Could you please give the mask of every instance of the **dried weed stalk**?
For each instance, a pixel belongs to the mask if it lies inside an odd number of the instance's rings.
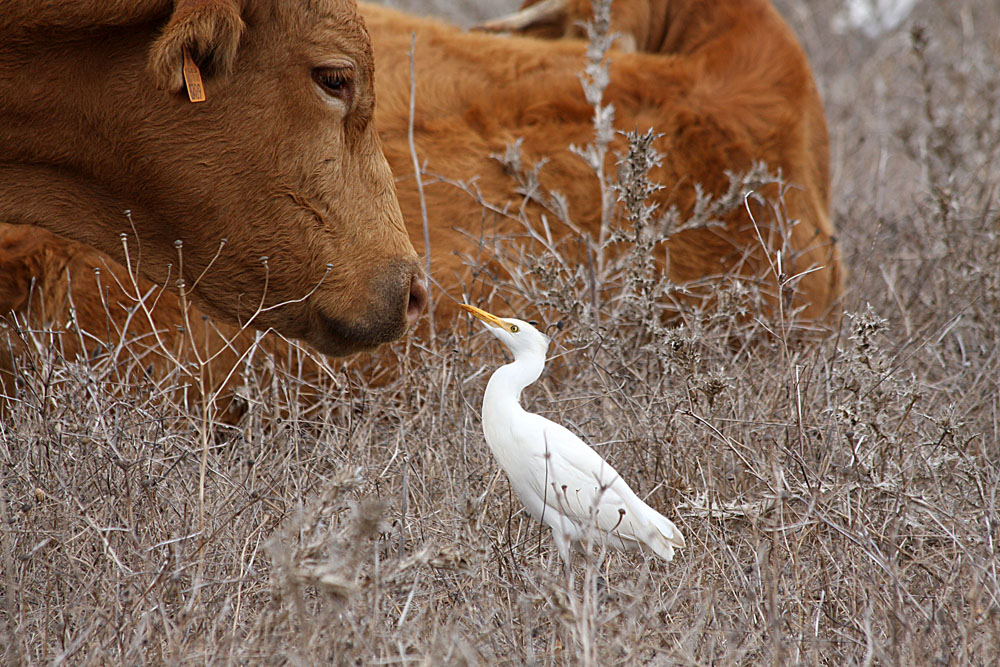
[[[837,167],[839,225],[853,283],[843,330],[803,345],[778,314],[765,315],[760,286],[747,279],[679,286],[660,279],[648,258],[664,254],[663,240],[691,225],[708,225],[775,178],[764,169],[732,177],[731,193],[703,200],[690,219],[650,206],[651,135],[640,128],[614,174],[600,171],[607,224],[601,235],[570,246],[554,241],[554,225],[571,225],[565,201],[538,186],[539,165],[524,165],[515,145],[502,160],[528,197],[551,213],[534,226],[525,221],[523,250],[487,237],[478,263],[501,261],[507,274],[488,288],[519,303],[532,302],[557,338],[548,375],[526,392],[526,403],[580,433],[617,467],[649,503],[677,519],[690,544],[669,566],[626,554],[596,552],[565,575],[544,532],[522,511],[482,441],[478,413],[484,382],[501,354],[469,321],[437,332],[435,340],[396,344],[404,370],[399,378],[371,386],[356,370],[316,366],[295,349],[278,354],[264,344],[240,354],[234,367],[247,415],[235,426],[220,426],[224,406],[176,389],[199,368],[166,366],[162,375],[132,373],[149,363],[147,342],[125,336],[91,360],[61,356],[56,335],[14,323],[0,332],[31,352],[17,359],[15,407],[0,417],[0,620],[7,637],[0,662],[108,663],[743,664],[994,664],[1000,657],[1000,526],[1000,302],[995,294],[1000,219],[996,80],[999,15],[995,7],[924,3],[929,27],[911,37],[904,31],[864,50],[814,54],[830,107]],[[612,115],[595,96],[597,139],[580,154],[597,160]],[[823,35],[837,2],[810,4],[807,28]],[[892,84],[868,90],[856,71],[865,68]],[[591,60],[584,82],[600,88],[601,56]],[[715,296],[711,309],[691,305],[691,293]],[[484,215],[517,215],[484,201]],[[781,249],[781,230],[774,230],[772,257]],[[850,96],[837,96],[846,75]]]

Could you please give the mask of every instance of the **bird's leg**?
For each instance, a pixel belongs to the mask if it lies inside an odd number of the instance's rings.
[[[569,541],[564,532],[556,527],[552,527],[552,536],[557,548],[558,553],[563,564],[564,568],[568,568],[570,564],[570,546]]]
[[[607,597],[608,586],[605,574],[607,570],[607,543],[605,539],[600,539],[599,544],[595,545],[593,541],[599,535],[594,535],[594,529],[589,532],[586,542],[586,549],[581,543],[581,549],[585,555],[587,563],[588,573],[587,581],[593,581],[593,593],[595,602],[600,605]],[[591,573],[590,567],[595,568]]]
[[[597,574],[596,587],[596,597],[599,602],[603,602],[609,598],[607,581],[603,567]]]
[[[608,579],[609,575],[607,558],[602,560],[601,568],[598,573],[597,584],[597,592],[598,600],[601,604],[610,598],[610,589],[608,583]]]
[[[555,542],[562,566],[563,574],[566,578],[568,589],[573,591],[574,583],[574,578],[571,563],[571,543],[567,534],[557,526],[553,526],[552,531],[553,541]]]

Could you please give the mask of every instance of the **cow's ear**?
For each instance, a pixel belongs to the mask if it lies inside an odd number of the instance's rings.
[[[235,59],[240,39],[245,26],[241,16],[241,0],[175,0],[173,13],[163,32],[151,48],[149,66],[158,86],[173,93],[179,92],[184,84],[183,76],[184,50],[188,51],[194,62],[217,74],[228,72]]]

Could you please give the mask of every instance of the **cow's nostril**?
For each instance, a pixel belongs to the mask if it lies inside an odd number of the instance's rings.
[[[428,290],[426,278],[419,274],[414,274],[410,283],[409,300],[406,315],[408,325],[412,327],[416,322],[427,305],[428,299]]]

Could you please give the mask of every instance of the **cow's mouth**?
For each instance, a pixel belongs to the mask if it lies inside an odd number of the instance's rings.
[[[317,309],[313,327],[306,337],[308,343],[322,353],[332,356],[343,356],[360,352],[372,351],[379,346],[397,339],[415,325],[426,306],[428,299],[427,281],[418,269],[410,275],[408,289],[376,290],[383,299],[377,299],[386,305],[367,318],[351,321],[344,318],[331,316]],[[391,293],[397,296],[386,298]]]

